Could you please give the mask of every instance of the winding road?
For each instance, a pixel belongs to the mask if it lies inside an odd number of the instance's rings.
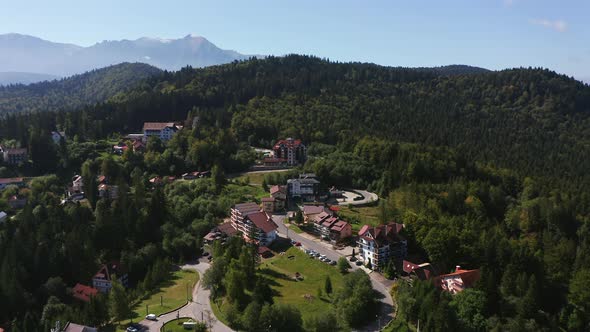
[[[205,272],[211,265],[205,261],[201,261],[191,264],[187,264],[181,267],[183,269],[190,269],[198,272],[201,278],[193,290],[192,297],[193,300],[179,309],[169,313],[158,316],[158,321],[143,320],[139,324],[144,327],[144,331],[159,332],[164,324],[179,317],[190,317],[198,321],[202,320],[212,325],[211,331],[218,332],[229,332],[234,331],[214,317],[209,297],[210,291],[202,287],[201,282],[203,276]]]

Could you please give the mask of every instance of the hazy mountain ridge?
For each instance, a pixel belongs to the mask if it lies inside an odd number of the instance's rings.
[[[166,70],[177,70],[185,66],[201,67],[226,63],[236,60],[241,60],[250,57],[231,50],[222,50],[205,38],[198,36],[188,35],[180,39],[165,39],[144,37],[134,40],[104,41],[87,47],[70,44],[56,43],[31,36],[11,33],[0,35],[0,72],[31,73],[38,75],[50,75],[58,77],[65,77],[125,62],[142,62]],[[4,80],[2,84],[29,82],[17,75],[13,81]]]
[[[142,63],[122,63],[116,65],[90,71],[85,73],[62,79],[25,85],[0,86],[0,114],[20,112],[28,112],[58,110],[60,109],[71,110],[87,105],[105,101],[119,93],[135,88],[141,82],[155,75],[162,73],[161,69]]]

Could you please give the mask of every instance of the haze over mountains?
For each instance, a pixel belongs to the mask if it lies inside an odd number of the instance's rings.
[[[179,39],[141,38],[134,40],[104,41],[88,47],[84,47],[72,44],[57,43],[26,35],[12,33],[0,35],[0,84],[19,83],[28,83],[78,74],[91,70],[125,62],[141,62],[166,70],[177,70],[185,66],[201,67],[226,63],[236,60],[246,59],[250,57],[231,50],[224,50],[219,48],[204,37],[189,35]]]

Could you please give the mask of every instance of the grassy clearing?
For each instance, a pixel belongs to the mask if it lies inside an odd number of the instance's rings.
[[[284,173],[287,171],[284,170],[280,171],[273,172],[257,173],[244,173],[234,178],[234,180],[242,182],[246,180],[246,178],[248,178],[251,185],[261,186],[263,182],[265,176],[267,176],[273,174]]]
[[[260,266],[260,275],[268,278],[271,286],[275,294],[274,300],[278,303],[289,304],[298,308],[301,312],[304,320],[316,314],[328,311],[333,309],[330,303],[330,298],[324,294],[321,299],[317,297],[318,289],[322,289],[322,293],[324,293],[325,278],[329,275],[334,291],[342,286],[342,275],[338,272],[336,268],[320,261],[309,257],[299,249],[292,247],[286,251],[284,255],[278,255],[262,262]],[[303,276],[303,281],[295,281],[293,277],[297,271]],[[306,299],[304,295],[311,295],[311,299]]]
[[[224,191],[227,191],[231,193],[232,197],[240,197],[242,202],[247,202],[249,199],[250,201],[255,199],[259,200],[263,197],[267,197],[269,194],[262,189],[263,188],[251,185],[239,185],[230,183],[225,186]]]
[[[294,232],[299,234],[304,232],[299,226],[293,223],[289,224],[288,225],[289,229]]]
[[[133,308],[135,317],[144,317],[146,314],[146,305],[149,312],[158,315],[175,309],[184,305],[187,301],[187,293],[190,300],[192,295],[192,291],[199,278],[199,274],[194,271],[186,270],[181,270],[174,272],[172,278],[161,285],[161,287],[150,296],[142,301]]]
[[[352,209],[347,206],[340,206],[338,213],[341,217],[351,223],[352,228],[353,232],[357,232],[362,226],[366,224],[373,225],[380,225],[379,211],[379,207],[377,206],[352,207]]]

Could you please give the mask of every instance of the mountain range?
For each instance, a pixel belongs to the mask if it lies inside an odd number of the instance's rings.
[[[166,39],[145,37],[134,40],[105,41],[86,47],[70,44],[52,42],[28,35],[12,33],[0,35],[0,84],[21,83],[25,84],[69,76],[125,62],[133,63],[140,62],[148,64],[164,70],[178,70],[185,66],[202,67],[246,59],[250,57],[231,50],[222,50],[202,36],[189,35],[179,39]]]

